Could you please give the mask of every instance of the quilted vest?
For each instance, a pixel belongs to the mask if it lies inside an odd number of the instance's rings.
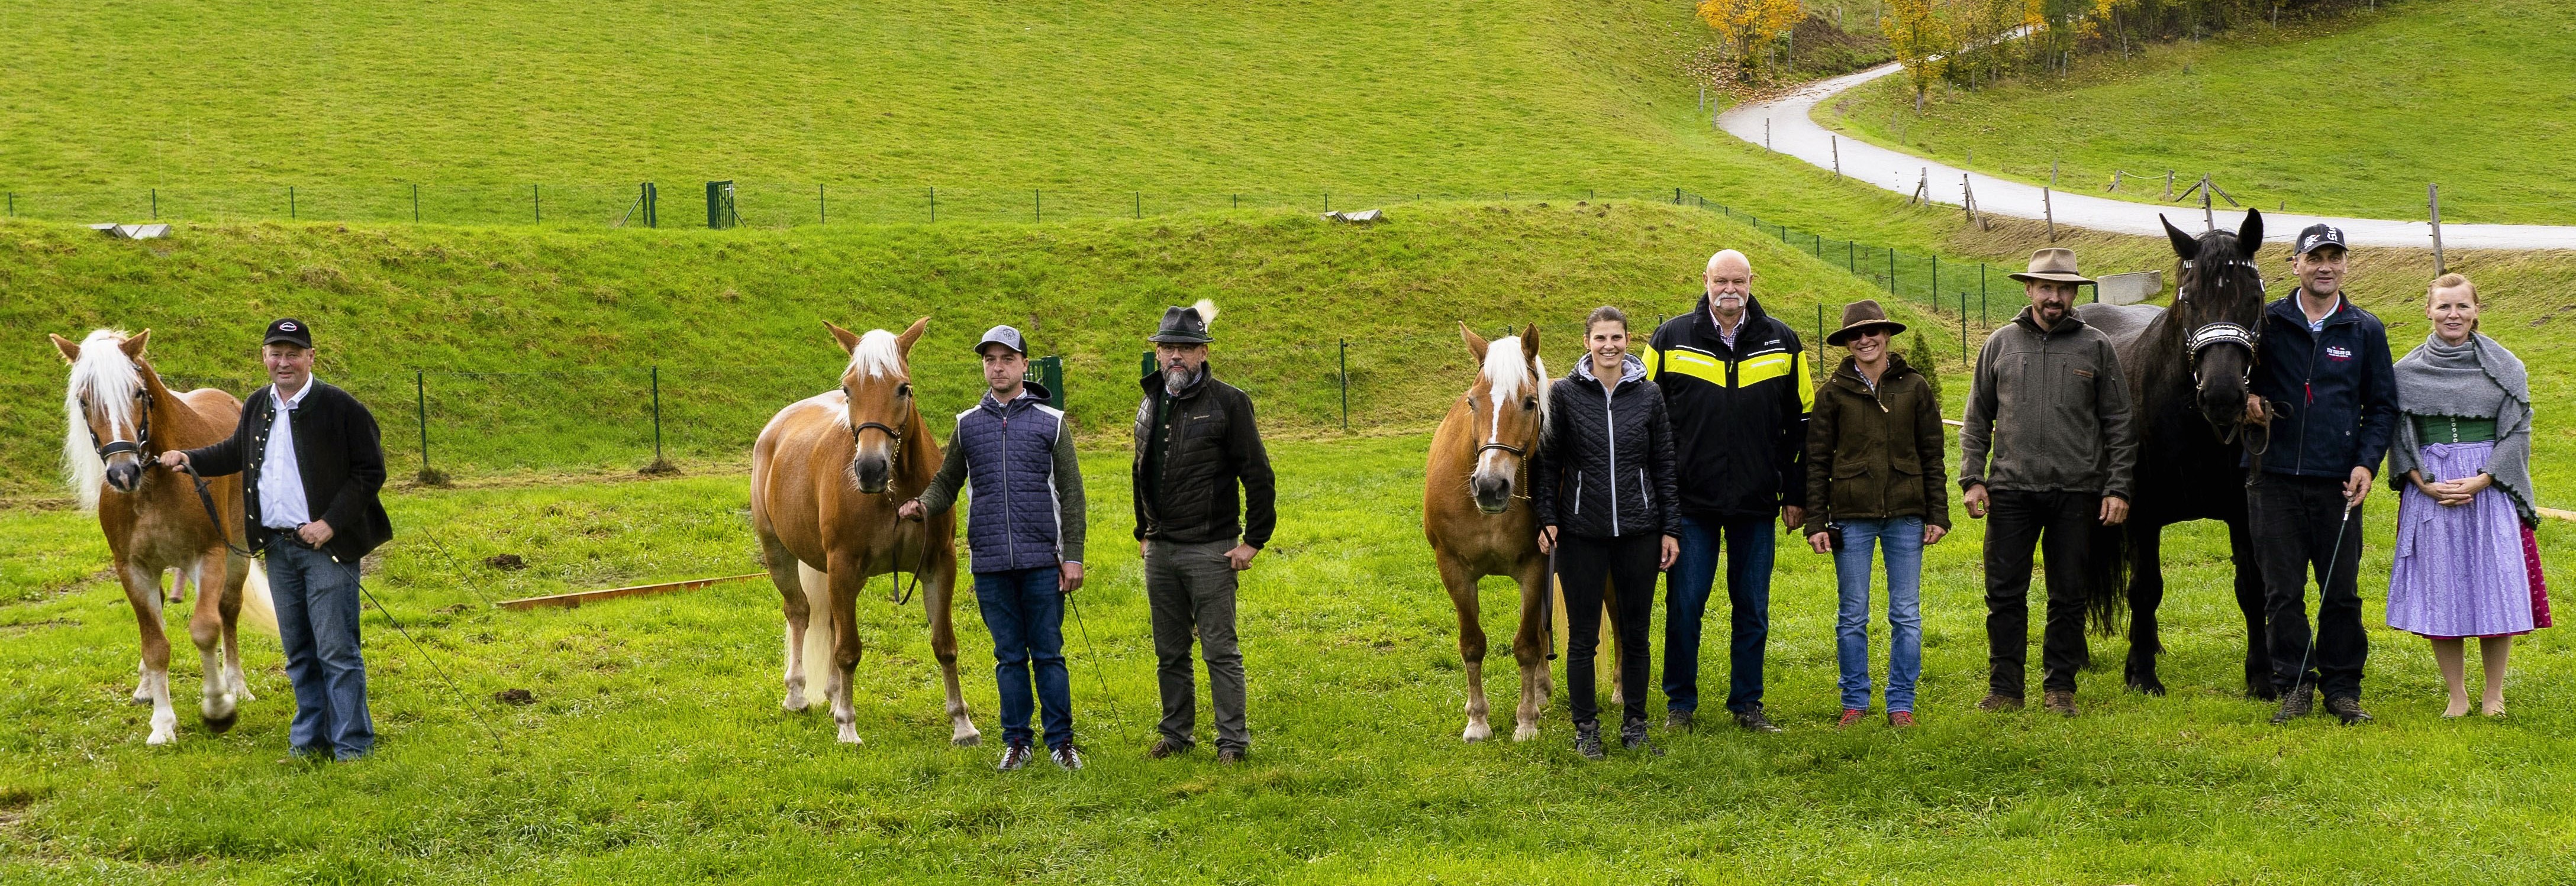
[[[988,394],[977,406],[958,415],[958,430],[951,444],[962,447],[967,464],[969,507],[967,534],[972,572],[981,573],[1057,566],[1060,561],[1060,516],[1054,482],[1054,446],[1064,427],[1063,414],[1035,396],[1024,396],[1000,405]]]

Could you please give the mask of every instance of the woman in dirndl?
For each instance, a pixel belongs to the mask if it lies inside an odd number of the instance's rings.
[[[2529,471],[2532,410],[2524,364],[2500,344],[2476,332],[2480,304],[2472,282],[2458,274],[2446,274],[2431,284],[2427,308],[2433,334],[2394,366],[2401,417],[2389,456],[2391,484],[2402,494],[2387,613],[2389,626],[2429,638],[2450,697],[2444,717],[2465,716],[2469,706],[2465,688],[2465,639],[2479,638],[2485,679],[2481,711],[2490,716],[2504,715],[2503,685],[2512,638],[2552,624],[2533,531],[2537,517]]]

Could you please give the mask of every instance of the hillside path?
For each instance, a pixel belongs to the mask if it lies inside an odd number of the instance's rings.
[[[1731,135],[1823,168],[1834,168],[1837,148],[1843,175],[1908,196],[1928,173],[1929,194],[1935,201],[1958,206],[1962,198],[1962,173],[1966,173],[1980,212],[2033,220],[2044,218],[2042,187],[1966,171],[1831,132],[1811,118],[1817,105],[1852,87],[1902,71],[1900,64],[1890,64],[1813,83],[1771,101],[1743,103],[1720,114],[1717,125]],[[2056,223],[2134,235],[2155,236],[2163,234],[2157,215],[2162,214],[2187,233],[2204,227],[2198,205],[2138,203],[2058,190],[2048,197]],[[2266,213],[2265,240],[2286,242],[2306,226],[2321,222],[2341,227],[2352,245],[2431,248],[2429,222]],[[2444,223],[2441,228],[2444,249],[2576,249],[2576,226]],[[2219,204],[2218,223],[2231,228],[2230,217],[2240,214]]]

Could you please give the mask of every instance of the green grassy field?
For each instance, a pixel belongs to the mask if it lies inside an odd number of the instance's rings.
[[[2126,61],[2105,53],[2084,58],[2069,77],[2027,77],[1979,91],[1937,91],[1921,117],[1913,113],[1911,89],[1893,77],[1819,108],[1818,119],[1848,134],[1988,173],[2044,184],[2053,159],[2063,162],[2059,183],[2069,191],[2101,192],[2117,169],[2129,173],[2119,193],[2136,200],[2161,198],[2165,170],[2179,170],[2177,192],[2205,172],[2237,199],[2261,208],[2388,218],[2423,218],[2429,181],[2441,184],[2445,222],[2576,223],[2576,184],[2552,158],[2564,157],[2576,87],[2559,61],[2576,49],[2576,8],[2544,0],[2410,0],[2312,25],[2279,29],[2252,22],[2217,40],[2152,45]]]
[[[1072,654],[1086,772],[991,773],[992,748],[950,750],[920,617],[872,595],[858,610],[871,650],[857,674],[861,747],[835,746],[826,717],[779,712],[777,593],[763,582],[524,614],[486,608],[490,598],[751,570],[742,477],[401,493],[389,501],[402,532],[369,583],[429,654],[367,616],[379,756],[360,765],[282,766],[287,691],[273,639],[255,638],[245,659],[257,700],[230,734],[214,738],[185,715],[178,746],[146,749],[142,710],[124,704],[133,676],[133,626],[111,586],[92,571],[104,554],[85,514],[7,511],[0,567],[23,592],[0,607],[0,749],[0,878],[14,883],[809,882],[820,879],[1075,882],[2267,882],[2553,881],[2573,854],[2565,698],[2576,667],[2563,632],[2543,632],[2519,647],[2510,721],[2441,721],[2439,683],[2422,642],[2376,628],[2368,695],[2380,723],[2347,730],[2318,718],[2274,729],[2264,707],[2235,697],[2239,621],[2225,591],[2222,536],[2200,525],[2166,548],[2178,582],[2166,610],[2169,698],[2145,698],[2117,688],[2119,642],[2096,639],[2079,718],[1976,714],[1984,654],[1975,522],[1935,548],[1926,572],[1926,661],[1918,730],[1833,729],[1830,564],[1784,549],[1775,597],[1769,702],[1788,734],[1657,734],[1670,756],[1586,764],[1572,755],[1560,697],[1536,742],[1463,746],[1454,624],[1418,533],[1421,436],[1280,444],[1282,532],[1243,586],[1254,759],[1241,768],[1142,758],[1155,710],[1150,650],[1116,449],[1088,453],[1096,547]],[[987,735],[996,734],[987,641],[970,604],[959,615],[969,702]],[[2385,580],[2388,510],[2375,499],[2364,588]],[[479,565],[504,551],[527,559],[524,573]],[[511,687],[535,694],[526,708],[488,698]],[[2543,545],[2563,550],[2571,530],[2552,522]],[[1508,698],[1513,679],[1501,668],[1488,689]]]

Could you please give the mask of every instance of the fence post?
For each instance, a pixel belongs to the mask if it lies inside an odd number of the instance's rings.
[[[1818,356],[1816,361],[1818,366],[1822,366],[1825,359],[1825,307],[1821,299],[1817,304],[1817,327],[1816,344]]]
[[[1134,217],[1141,220],[1141,192],[1135,192],[1135,202]]]
[[[1349,381],[1347,363],[1347,355],[1348,343],[1346,338],[1340,340],[1340,387],[1342,415],[1342,428],[1346,433],[1349,429],[1348,420],[1349,405],[1348,400],[1348,385]]]
[[[414,222],[418,223],[421,217],[419,203],[419,187],[417,183],[411,185],[411,195],[412,213],[414,217]],[[427,471],[426,466],[423,471]]]
[[[1979,265],[1980,269],[1980,290],[1979,295],[1980,323],[1990,325],[1990,319],[1988,315],[1988,272],[1989,266],[1981,262]],[[1965,311],[1963,302],[1963,316]]]
[[[157,221],[157,188],[150,189],[151,199],[151,217]]]
[[[290,220],[297,218],[296,197],[296,190],[295,186],[290,186],[289,190],[290,204]]]
[[[1897,256],[1897,251],[1892,247],[1888,249],[1889,257],[1889,263],[1888,282],[1889,292],[1893,297],[1897,292],[1896,276]]]
[[[535,223],[542,224],[542,207],[540,185],[533,183],[531,187],[532,195],[532,210]]]
[[[1967,335],[1968,323],[1966,311],[1966,293],[1962,290],[1961,294],[1960,333],[1961,359],[1964,363],[1967,359]]]
[[[2439,277],[2446,273],[2446,269],[2441,238],[2437,183],[2430,183],[2428,187],[2428,206],[2430,214],[2430,229],[2436,265],[2435,276]]]
[[[934,185],[928,189],[930,223],[936,223],[936,190]]]
[[[1043,219],[1042,198],[1042,191],[1033,189],[1033,220],[1041,224]]]
[[[417,478],[420,482],[431,483],[436,475],[431,467],[428,427],[426,421],[424,372],[416,370],[415,374],[416,396],[416,410],[421,443],[421,469]]]
[[[826,187],[824,183],[818,182],[817,188],[818,202],[818,224],[828,224],[828,209]]]
[[[1938,271],[1938,258],[1936,253],[1930,256],[1930,287],[1927,291],[1927,299],[1937,313],[1939,306],[1937,292],[1939,284]]]
[[[2052,189],[2043,188],[2043,203],[2044,217],[2047,227],[2047,238],[2049,242],[2054,242],[2055,238],[2053,222],[2053,210]]]

